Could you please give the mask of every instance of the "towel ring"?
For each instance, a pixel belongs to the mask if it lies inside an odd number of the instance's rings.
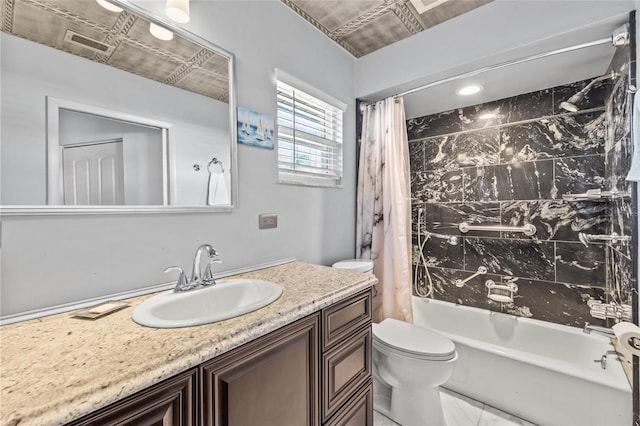
[[[211,173],[212,173],[211,166],[216,164],[220,166],[221,171],[223,174],[225,170],[224,169],[222,162],[215,157],[213,157],[211,161],[208,163],[207,168],[208,172]]]

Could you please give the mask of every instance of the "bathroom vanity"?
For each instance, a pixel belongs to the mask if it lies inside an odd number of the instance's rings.
[[[292,261],[286,264],[233,277],[269,279],[284,288],[280,299],[260,310],[229,320],[201,326],[176,329],[156,329],[138,326],[130,319],[131,309],[150,295],[131,299],[130,307],[95,321],[80,320],[67,313],[2,327],[2,424],[87,424],[238,425],[267,424],[290,425],[372,425],[371,342],[371,287],[375,282],[375,277]]]

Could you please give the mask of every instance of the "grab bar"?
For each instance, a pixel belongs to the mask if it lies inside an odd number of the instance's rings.
[[[628,236],[623,236],[619,235],[615,232],[609,235],[602,235],[588,234],[581,232],[578,235],[581,242],[587,247],[591,243],[595,241],[609,241],[613,243],[630,241],[632,237]]]
[[[471,225],[467,222],[463,222],[459,224],[459,231],[463,233],[467,233],[470,231],[491,231],[514,232],[519,232],[523,233],[528,236],[536,235],[536,227],[532,224],[526,223],[521,227],[514,227],[498,225]]]
[[[478,267],[477,272],[473,274],[465,279],[464,280],[458,279],[455,280],[455,284],[457,288],[463,287],[465,283],[479,275],[483,275],[487,273],[487,268],[483,266],[479,266],[481,267]]]

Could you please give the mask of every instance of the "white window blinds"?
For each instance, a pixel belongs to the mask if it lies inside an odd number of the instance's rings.
[[[277,114],[279,182],[315,186],[341,187],[343,173],[342,154],[343,132],[343,106],[338,102],[334,105],[308,93],[282,81],[279,73],[277,84]]]

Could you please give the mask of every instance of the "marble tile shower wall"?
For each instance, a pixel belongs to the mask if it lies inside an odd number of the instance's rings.
[[[605,110],[607,127],[605,147],[605,174],[609,187],[626,192],[630,191],[630,183],[626,182],[625,177],[630,168],[632,155],[631,148],[630,97],[627,91],[629,86],[628,73],[630,58],[629,48],[617,50],[608,71],[617,73],[618,77],[614,82],[605,104]],[[618,303],[631,305],[631,271],[632,267],[631,248],[630,244],[615,244],[608,247],[607,295],[609,299]],[[618,198],[611,203],[611,219],[609,233],[631,236],[632,212],[630,198]]]
[[[611,83],[604,83],[591,90],[576,113],[567,113],[559,105],[585,86],[589,80],[488,103],[407,120],[411,161],[414,261],[418,276],[418,289],[424,292],[430,284],[424,268],[416,266],[420,259],[417,235],[417,211],[423,209],[422,229],[443,234],[460,235],[458,224],[464,221],[472,224],[518,226],[531,222],[537,229],[537,235],[530,237],[520,233],[472,231],[464,235],[459,244],[453,245],[442,239],[428,238],[423,247],[435,298],[567,325],[583,326],[585,321],[595,323],[585,302],[591,297],[606,300],[607,261],[627,254],[609,252],[605,244],[593,244],[586,247],[578,241],[578,232],[607,234],[612,227],[610,203],[586,201],[571,202],[562,200],[562,194],[581,193],[593,188],[607,189],[615,173],[607,174],[607,168],[621,170],[626,166],[617,163],[617,144],[607,151],[607,112],[604,108],[622,108],[617,101],[607,103],[606,98],[611,92]],[[487,300],[486,279],[505,284],[515,282],[519,289],[513,303],[503,304]],[[454,279],[468,277],[480,266],[486,266],[489,273],[471,280],[461,288],[455,286]],[[496,114],[492,119],[480,118],[487,113]]]

